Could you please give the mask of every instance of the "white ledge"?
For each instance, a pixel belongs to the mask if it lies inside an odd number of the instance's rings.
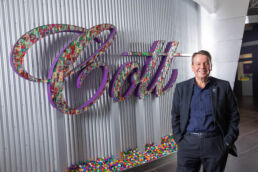
[[[246,16],[245,24],[247,24],[258,23],[258,15],[253,15],[249,16]]]

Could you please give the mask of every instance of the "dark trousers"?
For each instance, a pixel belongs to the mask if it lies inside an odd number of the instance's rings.
[[[227,160],[228,155],[228,151],[223,139],[222,135],[218,135],[210,137],[204,137],[189,135],[185,134],[182,140],[178,143],[177,164],[177,172],[198,172],[202,164],[203,168],[203,172],[223,172],[225,168]]]

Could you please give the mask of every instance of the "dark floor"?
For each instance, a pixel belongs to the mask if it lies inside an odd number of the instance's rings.
[[[240,134],[236,144],[238,151],[238,157],[229,156],[225,172],[258,172],[258,99],[254,99],[253,97],[243,97],[238,99],[239,108],[240,112]],[[156,160],[156,162],[152,162],[144,165],[135,169],[127,170],[132,172],[134,171],[157,172],[176,172],[176,153],[160,160]]]

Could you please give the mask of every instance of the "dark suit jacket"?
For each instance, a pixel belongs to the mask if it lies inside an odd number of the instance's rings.
[[[237,151],[234,143],[239,135],[239,130],[238,128],[240,117],[235,97],[230,86],[229,82],[211,77],[210,76],[212,102],[214,119],[222,134],[224,138],[224,141],[230,145],[229,151],[232,155],[237,156]],[[173,99],[172,112],[172,127],[175,140],[178,144],[183,137],[186,130],[187,125],[189,118],[190,103],[193,91],[193,82],[194,78],[191,79],[180,83],[179,82],[176,86]]]

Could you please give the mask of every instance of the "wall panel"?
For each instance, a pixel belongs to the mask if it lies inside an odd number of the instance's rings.
[[[161,40],[169,41],[176,40],[180,42],[177,52],[190,53],[197,50],[199,45],[199,9],[194,2],[187,0],[104,0],[79,0],[75,1],[63,0],[48,0],[44,1],[30,0],[0,0],[0,7],[0,97],[0,154],[0,171],[7,172],[19,171],[24,172],[36,171],[41,172],[57,170],[58,158],[57,151],[58,147],[57,136],[55,124],[57,111],[49,104],[47,93],[47,84],[30,82],[18,76],[11,68],[9,60],[11,48],[19,37],[30,30],[41,25],[52,24],[68,24],[88,28],[98,24],[111,23],[117,27],[117,35],[114,42],[104,55],[98,58],[109,66],[111,77],[120,66],[127,61],[138,61],[142,67],[146,57],[121,57],[120,54],[125,51],[149,51],[152,41]],[[103,96],[85,113],[78,116],[65,115],[65,138],[63,139],[66,144],[67,158],[67,165],[78,162],[105,156],[106,157],[112,155],[110,108],[112,99],[108,96],[108,91],[105,91]],[[24,61],[26,69],[35,76],[47,78],[48,71],[54,58],[66,43],[77,34],[65,33],[60,33],[41,40],[28,51]],[[121,151],[126,151],[131,148],[137,148],[136,133],[136,111],[135,106],[137,98],[132,96],[123,102],[119,103],[121,122]],[[100,83],[101,71],[96,69],[88,78],[79,90],[75,86],[76,77],[69,78],[65,84],[65,96],[69,104],[73,106],[79,106],[93,95]],[[170,114],[173,88],[166,95],[159,97],[162,132],[164,136],[171,132]],[[150,96],[145,99],[146,135],[147,142],[153,142],[153,121],[151,108],[154,97]],[[173,67],[179,69],[178,82],[190,77],[190,58],[184,57],[175,57]],[[80,56],[77,65],[96,50],[97,44],[93,42]]]

